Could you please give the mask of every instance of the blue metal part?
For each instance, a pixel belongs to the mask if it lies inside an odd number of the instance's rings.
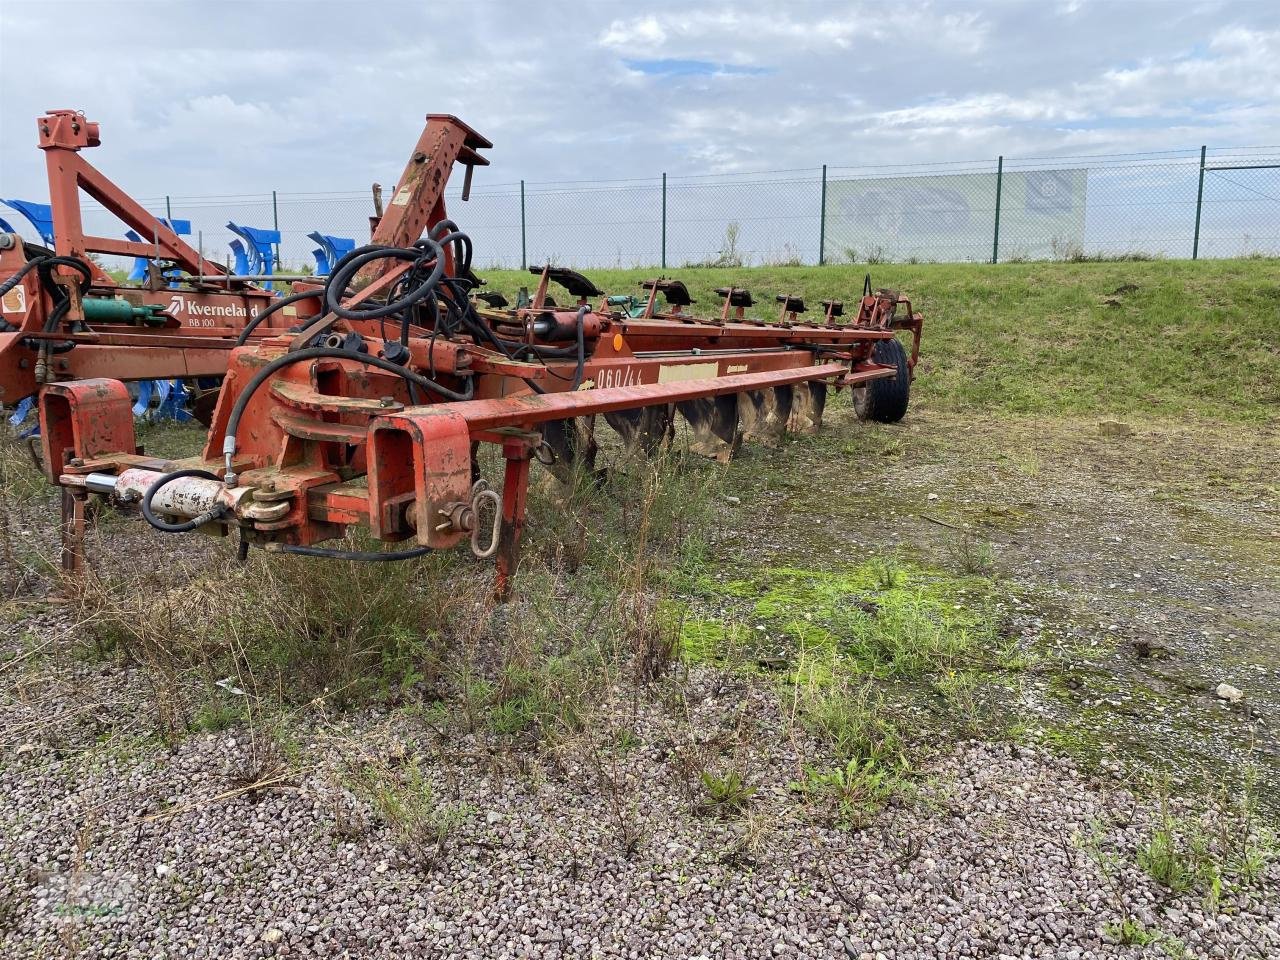
[[[141,418],[149,413],[151,398],[157,381],[146,380],[137,383],[138,397],[132,408],[134,418]]]
[[[306,235],[318,244],[319,248],[312,251],[317,265],[317,275],[327,275],[332,269],[335,263],[355,248],[355,239],[323,234],[317,231]]]
[[[150,261],[146,258],[140,257],[134,259],[133,267],[127,279],[132,282],[139,282],[146,279]],[[172,219],[160,218],[160,222],[167,226],[180,236],[187,236],[191,234],[191,221],[186,219]],[[134,231],[129,229],[124,236],[132,242],[147,242]],[[175,282],[170,282],[170,288],[175,288],[179,285]],[[178,274],[176,270],[167,275],[177,276]]]
[[[17,404],[13,413],[9,416],[8,421],[11,427],[18,431],[15,435],[15,439],[25,439],[39,435],[39,423],[38,418],[29,426],[22,430],[23,424],[36,408],[37,398],[34,394],[24,398]]]
[[[247,253],[244,245],[239,239],[230,241],[229,246],[232,252],[234,259],[232,270],[235,274],[242,275],[247,275],[251,273],[250,265]]]
[[[170,419],[176,422],[187,422],[193,419],[192,414],[186,409],[191,397],[180,379],[141,381],[137,383],[137,399],[132,409],[133,414],[136,418],[154,421]]]
[[[30,414],[35,407],[36,403],[36,397],[34,394],[24,398],[17,404],[14,412],[8,419],[11,426],[15,427],[19,427]]]
[[[35,228],[45,243],[52,245],[55,241],[51,206],[47,204],[13,199],[4,199],[0,202],[15,210],[28,220]],[[11,230],[6,232],[15,232]]]
[[[280,243],[281,231],[255,228],[228,222],[226,227],[241,239],[229,243],[235,257],[235,273],[243,275],[273,275],[274,259],[273,247]],[[274,289],[269,281],[263,286],[267,289]]]
[[[171,419],[176,422],[189,422],[194,418],[187,408],[190,397],[182,381],[177,379],[169,382],[170,388],[167,395],[163,397],[156,413],[156,419]]]

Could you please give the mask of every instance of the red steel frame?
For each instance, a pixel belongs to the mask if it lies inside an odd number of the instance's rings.
[[[167,510],[184,517],[222,509],[214,523],[239,528],[242,542],[272,550],[313,547],[359,524],[383,542],[411,541],[426,549],[458,545],[480,523],[474,490],[476,444],[498,444],[504,458],[497,588],[505,594],[518,561],[531,457],[544,455],[546,424],[605,415],[635,429],[644,410],[660,421],[678,409],[692,425],[721,397],[736,394],[756,433],[817,430],[828,387],[860,387],[898,372],[871,359],[874,347],[904,328],[912,333],[909,367],[918,356],[922,320],[897,293],[866,294],[847,323],[830,303],[821,322],[797,321],[798,300],[784,299],[780,322],[729,319],[729,303],[716,319],[656,314],[652,300],[644,317],[632,318],[609,307],[547,308],[545,272],[532,306],[516,310],[477,309],[490,327],[538,344],[564,346],[563,332],[582,326],[585,345],[581,383],[574,389],[577,358],[522,363],[464,336],[432,336],[431,321],[412,331],[407,367],[456,392],[470,385],[474,399],[413,405],[402,377],[346,358],[309,359],[281,367],[248,400],[234,441],[226,443],[231,410],[248,382],[265,364],[302,347],[320,330],[357,334],[376,344],[379,323],[318,315],[301,333],[269,337],[233,351],[202,457],[181,465],[226,471],[234,480],[185,479],[172,481]],[[51,386],[40,403],[49,478],[67,491],[67,566],[77,567],[84,500],[94,490],[128,501],[178,464],[135,453],[132,421],[120,412],[128,397],[105,380]],[[483,162],[473,150],[488,143],[451,117],[430,143],[431,123],[389,208],[375,235],[404,245],[444,217],[443,178],[413,176],[442,147],[470,165]],[[351,302],[375,297],[394,283],[407,264],[373,275]],[[739,430],[738,410],[730,403],[719,408],[731,434]]]

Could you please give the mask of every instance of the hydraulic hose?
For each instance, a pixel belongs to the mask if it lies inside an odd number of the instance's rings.
[[[0,283],[0,296],[6,294],[16,286],[30,270],[34,269],[44,257],[34,257],[25,263],[10,277],[2,283]]]
[[[223,513],[222,505],[216,505],[199,516],[183,522],[173,523],[161,519],[154,511],[152,505],[153,499],[162,488],[171,482],[182,478],[193,477],[217,481],[223,479],[208,471],[195,468],[188,468],[162,475],[148,487],[141,500],[141,512],[149,524],[157,530],[168,533],[184,533],[192,531],[218,517]]]
[[[445,268],[442,247],[430,238],[423,238],[412,248],[400,248],[371,245],[359,248],[344,256],[331,272],[325,286],[325,304],[330,313],[347,320],[368,320],[397,315],[425,299],[435,288]],[[414,262],[416,267],[432,263],[432,268],[425,280],[401,298],[380,305],[345,307],[338,301],[341,295],[363,266],[381,259],[390,259]]]
[[[377,356],[362,354],[331,347],[312,347],[285,354],[261,367],[238,396],[229,416],[223,449],[226,460],[226,475],[223,479],[228,486],[233,486],[236,478],[232,468],[232,461],[236,447],[236,433],[245,409],[255,393],[269,377],[285,366],[313,359],[330,358],[352,360],[399,375],[408,382],[450,400],[460,401],[471,399],[474,393],[474,382],[468,378],[464,392],[451,390],[428,378]]]
[[[237,337],[236,342],[238,346],[246,343],[248,338],[257,327],[269,316],[287,306],[311,298],[323,298],[325,294],[324,288],[295,294],[277,300],[264,310],[249,320],[245,327]]]

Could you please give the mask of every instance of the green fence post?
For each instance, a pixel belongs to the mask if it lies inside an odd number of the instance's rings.
[[[273,220],[273,229],[279,232],[279,226],[277,194],[273,189],[272,194]],[[275,265],[278,270],[281,266],[280,245],[278,242],[275,246]]]
[[[661,268],[666,269],[667,219],[667,175],[664,171],[662,175],[662,188],[661,233]]]
[[[527,269],[526,215],[525,186],[525,182],[522,178],[520,182],[520,219],[521,241],[521,267],[522,271]]]
[[[172,225],[172,217],[171,202],[170,198],[167,194],[165,197],[166,209],[166,217]]]
[[[995,216],[992,263],[996,264],[998,260],[1000,220],[1002,189],[1003,155],[998,158],[995,206]]]
[[[827,187],[827,164],[822,164],[821,192],[820,225],[820,234],[818,260],[818,266],[824,265],[825,255],[825,229],[826,209]]]
[[[1198,259],[1198,250],[1200,234],[1203,193],[1206,158],[1206,146],[1202,144],[1200,155],[1199,180],[1196,207],[1192,260]]]

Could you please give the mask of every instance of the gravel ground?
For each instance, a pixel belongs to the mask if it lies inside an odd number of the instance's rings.
[[[712,728],[744,697],[708,675],[690,683],[696,724],[674,724],[657,703],[642,707],[635,728],[640,741],[619,773],[572,741],[518,768],[508,744],[422,735],[422,725],[374,715],[320,727],[305,736],[308,761],[290,769],[256,767],[245,731],[185,738],[171,751],[106,748],[61,755],[41,746],[5,763],[0,786],[9,801],[0,813],[0,903],[5,904],[4,957],[109,957],[416,956],[446,957],[611,956],[640,957],[1077,957],[1142,955],[1103,936],[1105,926],[1127,913],[1197,957],[1269,957],[1280,951],[1280,905],[1259,895],[1231,898],[1213,913],[1197,897],[1171,897],[1126,858],[1111,877],[1071,840],[1102,825],[1102,849],[1130,854],[1150,831],[1152,810],[1126,792],[1086,778],[1068,763],[1028,748],[964,743],[922,770],[917,797],[890,805],[865,830],[840,830],[785,790],[808,746],[788,738],[772,697],[751,698],[757,726],[747,767],[758,792],[747,809],[726,818],[695,814],[673,757],[698,745],[689,731]],[[387,770],[391,783],[417,769],[462,816],[435,857],[425,858],[339,780],[355,764]],[[243,781],[255,774],[268,785],[248,792]]]
[[[1261,882],[1209,909],[1201,892],[1174,896],[1135,864],[1160,811],[1125,788],[1121,749],[1087,767],[1035,747],[969,742],[939,746],[901,795],[857,830],[836,826],[830,810],[787,789],[809,763],[831,762],[784,714],[772,685],[697,670],[633,701],[621,691],[597,708],[595,733],[543,742],[467,732],[455,717],[444,725],[414,709],[337,715],[302,709],[283,724],[156,740],[157,692],[144,672],[68,654],[77,629],[67,605],[43,602],[39,578],[24,586],[34,601],[9,610],[0,654],[0,957],[429,957],[1141,957],[1265,958],[1280,955],[1280,863],[1272,862]],[[1113,701],[1099,738],[1143,747],[1204,779],[1261,757],[1263,783],[1275,782],[1274,734],[1280,685],[1275,668],[1277,494],[1274,434],[1206,433],[1187,428],[1101,441],[1094,425],[1022,423],[981,426],[921,411],[903,431],[858,439],[866,496],[829,468],[832,434],[778,455],[778,471],[764,454],[740,476],[743,507],[726,507],[725,549],[740,541],[753,563],[839,564],[870,549],[942,550],[950,523],[972,522],[995,545],[1029,630],[1090,670],[1161,692],[1162,700],[1088,688],[1055,710],[1069,713]],[[740,769],[755,792],[743,809],[715,815],[700,808],[696,768]],[[156,544],[129,524],[108,531],[120,547],[145,556]],[[386,796],[431,796],[417,818],[389,815]],[[1118,944],[1113,925],[1129,916],[1154,940],[1145,946]],[[49,526],[17,514],[9,520],[22,537],[47,541]],[[1211,690],[1220,679],[1238,679],[1244,704],[1218,703]],[[1162,658],[1138,657],[1137,639],[1165,648]],[[616,747],[622,725],[635,737],[631,750]],[[756,493],[786,494],[787,511]]]

